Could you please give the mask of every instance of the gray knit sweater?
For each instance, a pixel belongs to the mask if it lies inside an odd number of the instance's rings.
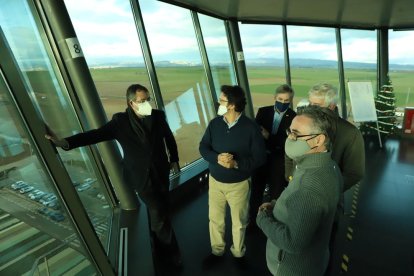
[[[257,224],[268,238],[266,251],[267,265],[272,274],[285,276],[292,275],[323,275],[328,263],[329,255],[328,245],[333,221],[343,183],[341,173],[336,164],[332,159],[329,152],[324,153],[306,154],[298,159],[293,178],[276,202],[273,211],[261,211],[257,217]]]

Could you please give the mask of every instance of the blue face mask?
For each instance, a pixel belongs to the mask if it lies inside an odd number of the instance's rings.
[[[277,101],[275,101],[275,103],[274,108],[280,112],[284,112],[289,108],[290,104],[291,103],[284,103]]]

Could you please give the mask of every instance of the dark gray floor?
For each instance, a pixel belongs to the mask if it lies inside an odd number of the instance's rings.
[[[335,259],[334,265],[329,275],[414,275],[414,140],[404,141],[388,140],[383,149],[379,149],[376,139],[366,143],[367,160],[366,177],[359,186],[353,188],[345,194],[345,203],[346,214],[340,224],[334,255]],[[225,262],[209,271],[203,271],[201,267],[202,259],[210,253],[208,226],[208,210],[206,189],[201,189],[200,193],[174,213],[173,223],[183,256],[184,264],[183,270],[177,274],[167,270],[166,275],[215,275],[219,276],[248,275],[269,276],[265,261],[265,238],[260,232],[247,236],[246,242],[247,248],[246,256],[249,264],[248,270],[241,270],[237,269],[229,252],[227,253]],[[229,231],[227,231],[227,241],[230,243]]]
[[[379,149],[377,140],[366,143],[367,159],[366,176],[359,188],[355,188],[348,193],[348,226],[353,229],[352,240],[344,237],[345,243],[342,251],[349,257],[348,270],[347,275],[414,275],[414,140],[391,140],[386,141],[384,148]],[[354,196],[357,200],[355,209],[351,207]],[[356,214],[350,213],[354,209]]]
[[[262,233],[258,232],[251,233],[246,236],[246,251],[247,269],[241,270],[237,267],[229,250],[226,252],[224,261],[210,270],[204,271],[201,266],[203,258],[211,253],[211,249],[209,241],[208,220],[208,204],[207,191],[205,190],[202,194],[187,207],[182,208],[173,218],[173,222],[178,240],[182,249],[182,253],[184,262],[184,269],[179,275],[193,276],[194,275],[228,275],[258,275],[265,276],[270,275],[267,269],[265,259],[265,245],[266,241],[265,237]],[[229,210],[227,210],[226,225],[226,234],[227,250],[231,245],[231,227]]]

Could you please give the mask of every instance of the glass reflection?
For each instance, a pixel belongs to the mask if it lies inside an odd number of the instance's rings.
[[[207,83],[196,39],[191,16],[189,11],[178,7],[156,1],[140,1],[141,8],[150,46],[160,85],[168,122],[174,134],[178,148],[181,168],[186,165],[200,158],[198,144],[204,132],[208,122],[215,116],[214,106]]]
[[[49,125],[60,137],[65,137],[80,131],[80,126],[67,92],[59,74],[50,49],[46,47],[47,43],[43,43],[42,36],[38,28],[39,24],[33,16],[31,4],[23,0],[15,1],[1,1],[0,22],[12,52],[17,62],[32,102]],[[59,153],[92,223],[105,249],[108,249],[109,239],[109,226],[111,225],[112,211],[108,202],[104,196],[105,193],[103,183],[95,166],[91,161],[91,154],[89,149],[80,149],[69,152],[65,152],[59,149]],[[40,185],[34,188],[48,193],[49,197],[44,199],[46,207],[59,207],[58,201],[53,194],[49,194],[50,190],[42,186],[49,181],[35,176],[28,178]],[[12,120],[2,118],[2,122],[12,125],[16,123]],[[33,170],[27,170],[29,175]],[[18,151],[17,145],[13,150]],[[34,167],[33,171],[39,170]]]
[[[218,98],[221,92],[220,89],[221,85],[236,85],[237,83],[230,53],[229,44],[226,33],[224,24],[222,20],[201,14],[198,15],[209,62],[217,97]]]
[[[0,248],[1,255],[0,262],[0,275],[21,275],[28,273],[59,275],[63,272],[69,273],[78,271],[84,275],[96,274],[95,269],[84,255],[85,251],[80,244],[74,229],[61,205],[60,199],[56,196],[49,177],[38,157],[32,142],[24,127],[18,112],[14,105],[9,99],[9,93],[2,75],[0,75],[0,132]]]

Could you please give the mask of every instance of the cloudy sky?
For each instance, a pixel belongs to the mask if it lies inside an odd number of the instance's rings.
[[[143,62],[140,44],[128,0],[64,0],[87,60],[129,60],[133,62]],[[184,9],[154,0],[139,0],[151,49],[155,62],[159,61],[192,62],[198,63],[201,61],[190,12]],[[288,26],[288,35],[290,58],[305,58],[331,60],[336,60],[335,30],[330,28]],[[280,26],[272,26],[240,24],[240,29],[245,56],[249,58],[283,58],[282,32]],[[342,30],[342,44],[344,61],[376,63],[376,31]],[[228,62],[229,56],[224,27],[221,21],[204,15],[199,15],[200,21],[210,60],[214,62]],[[414,31],[395,32],[390,30],[389,37],[390,63],[399,64],[414,64],[414,53],[412,45],[414,44]],[[33,25],[31,20],[9,15],[18,12],[25,5],[23,0],[8,1],[0,0],[2,8],[0,12],[0,22],[4,28],[24,29],[24,25]],[[22,35],[19,40],[25,39]]]

